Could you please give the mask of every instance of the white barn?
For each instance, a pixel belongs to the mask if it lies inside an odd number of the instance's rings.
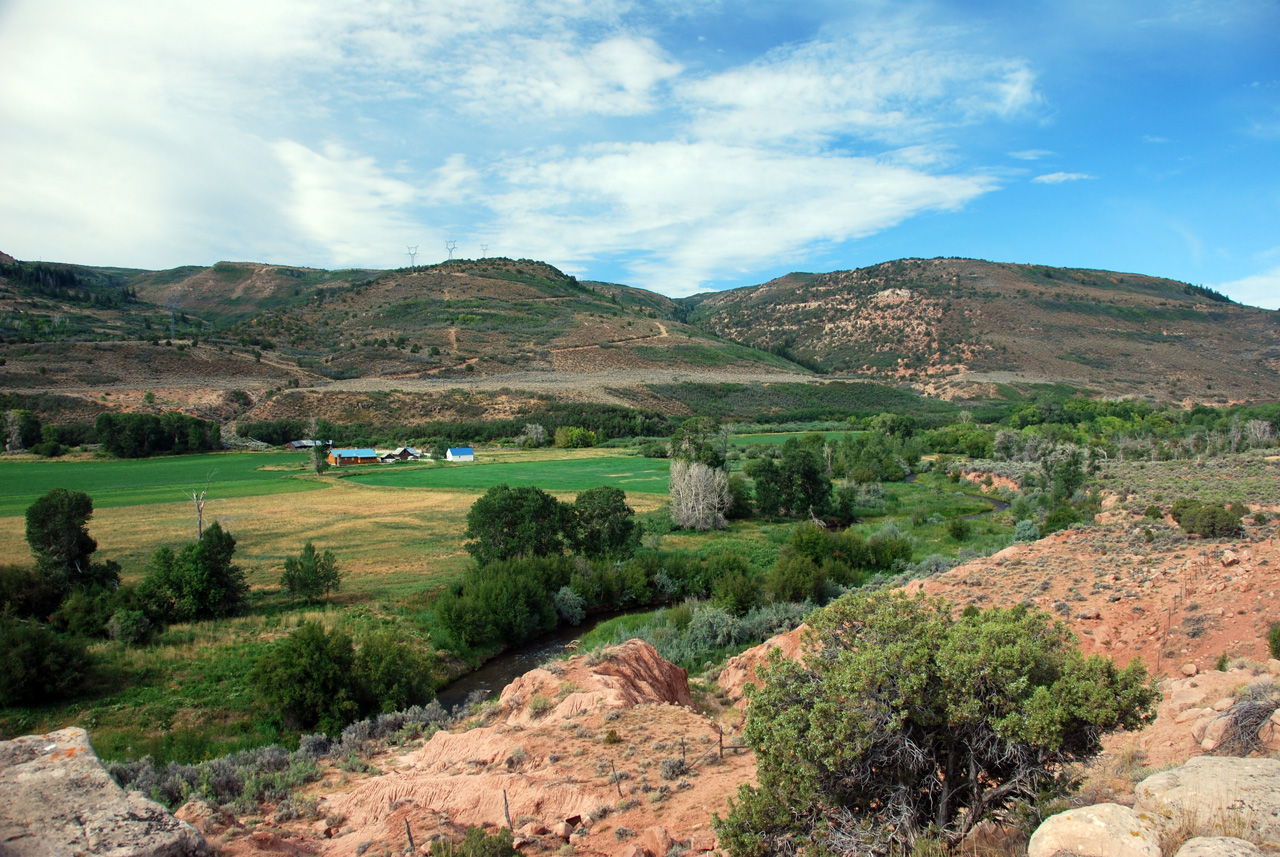
[[[447,461],[475,461],[474,451],[472,447],[459,447],[457,448],[449,448],[446,455]]]

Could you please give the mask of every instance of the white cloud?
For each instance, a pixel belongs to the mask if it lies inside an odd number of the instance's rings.
[[[1280,309],[1280,265],[1263,272],[1232,281],[1216,284],[1214,288],[1241,303],[1272,309]]]
[[[680,90],[694,116],[693,134],[725,142],[816,139],[848,134],[878,140],[902,141],[932,129],[998,116],[1008,117],[1035,105],[1034,74],[1024,60],[987,57],[950,48],[949,32],[923,30],[906,24],[775,49],[753,63],[683,85]]]
[[[1041,175],[1030,180],[1034,183],[1051,184],[1058,184],[1069,182],[1094,179],[1093,175],[1083,173],[1061,172],[1062,171]]]
[[[1020,151],[1008,152],[1009,156],[1015,159],[1032,161],[1037,160],[1054,155],[1054,151],[1041,149],[1030,149]]]
[[[993,179],[977,175],[938,176],[868,158],[783,153],[709,142],[616,145],[556,162],[532,161],[516,166],[505,176],[513,189],[491,202],[503,226],[501,245],[553,260],[616,256],[628,257],[635,283],[669,294],[691,294],[709,281],[805,257],[815,244],[843,241],[871,234],[924,211],[954,210],[996,186]]]
[[[422,230],[412,222],[407,210],[422,196],[411,184],[385,175],[372,158],[352,154],[337,145],[329,145],[320,153],[292,141],[279,141],[271,148],[290,176],[290,193],[286,196],[285,213],[291,218],[304,242],[339,265],[362,265],[386,255],[385,247],[415,243]]]

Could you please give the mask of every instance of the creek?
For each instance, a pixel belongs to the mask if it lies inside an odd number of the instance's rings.
[[[448,711],[465,702],[470,694],[479,691],[484,693],[484,699],[494,696],[515,679],[555,656],[564,653],[566,645],[577,640],[603,622],[626,614],[615,612],[590,616],[579,626],[563,626],[517,647],[510,648],[488,660],[479,668],[458,678],[440,690],[437,696],[440,704]]]

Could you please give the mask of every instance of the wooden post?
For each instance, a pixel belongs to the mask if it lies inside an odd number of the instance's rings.
[[[509,807],[507,793],[505,789],[502,790],[504,805],[504,814],[508,829],[513,831],[513,828],[509,812]]]
[[[620,799],[624,796],[620,787],[620,781],[617,775],[616,766],[611,760],[610,764],[612,769],[614,782],[616,788]]]
[[[723,733],[721,730],[718,734],[719,756],[720,759],[723,759],[724,746],[723,743]]]
[[[416,851],[416,847],[412,835],[408,818],[404,818],[404,824],[410,851],[412,852]]]
[[[680,741],[681,745],[682,759],[682,764],[687,765],[687,759],[685,743],[685,738],[681,737]]]

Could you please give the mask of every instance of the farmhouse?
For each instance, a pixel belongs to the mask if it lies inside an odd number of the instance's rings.
[[[393,452],[388,454],[392,458],[402,461],[416,460],[421,456],[421,452],[411,447],[397,447]]]
[[[339,466],[357,464],[369,464],[378,463],[379,458],[375,450],[368,448],[361,448],[357,449],[331,449],[326,460],[333,466]]]
[[[459,447],[457,448],[449,448],[446,455],[447,461],[475,461],[474,449],[470,447]]]

